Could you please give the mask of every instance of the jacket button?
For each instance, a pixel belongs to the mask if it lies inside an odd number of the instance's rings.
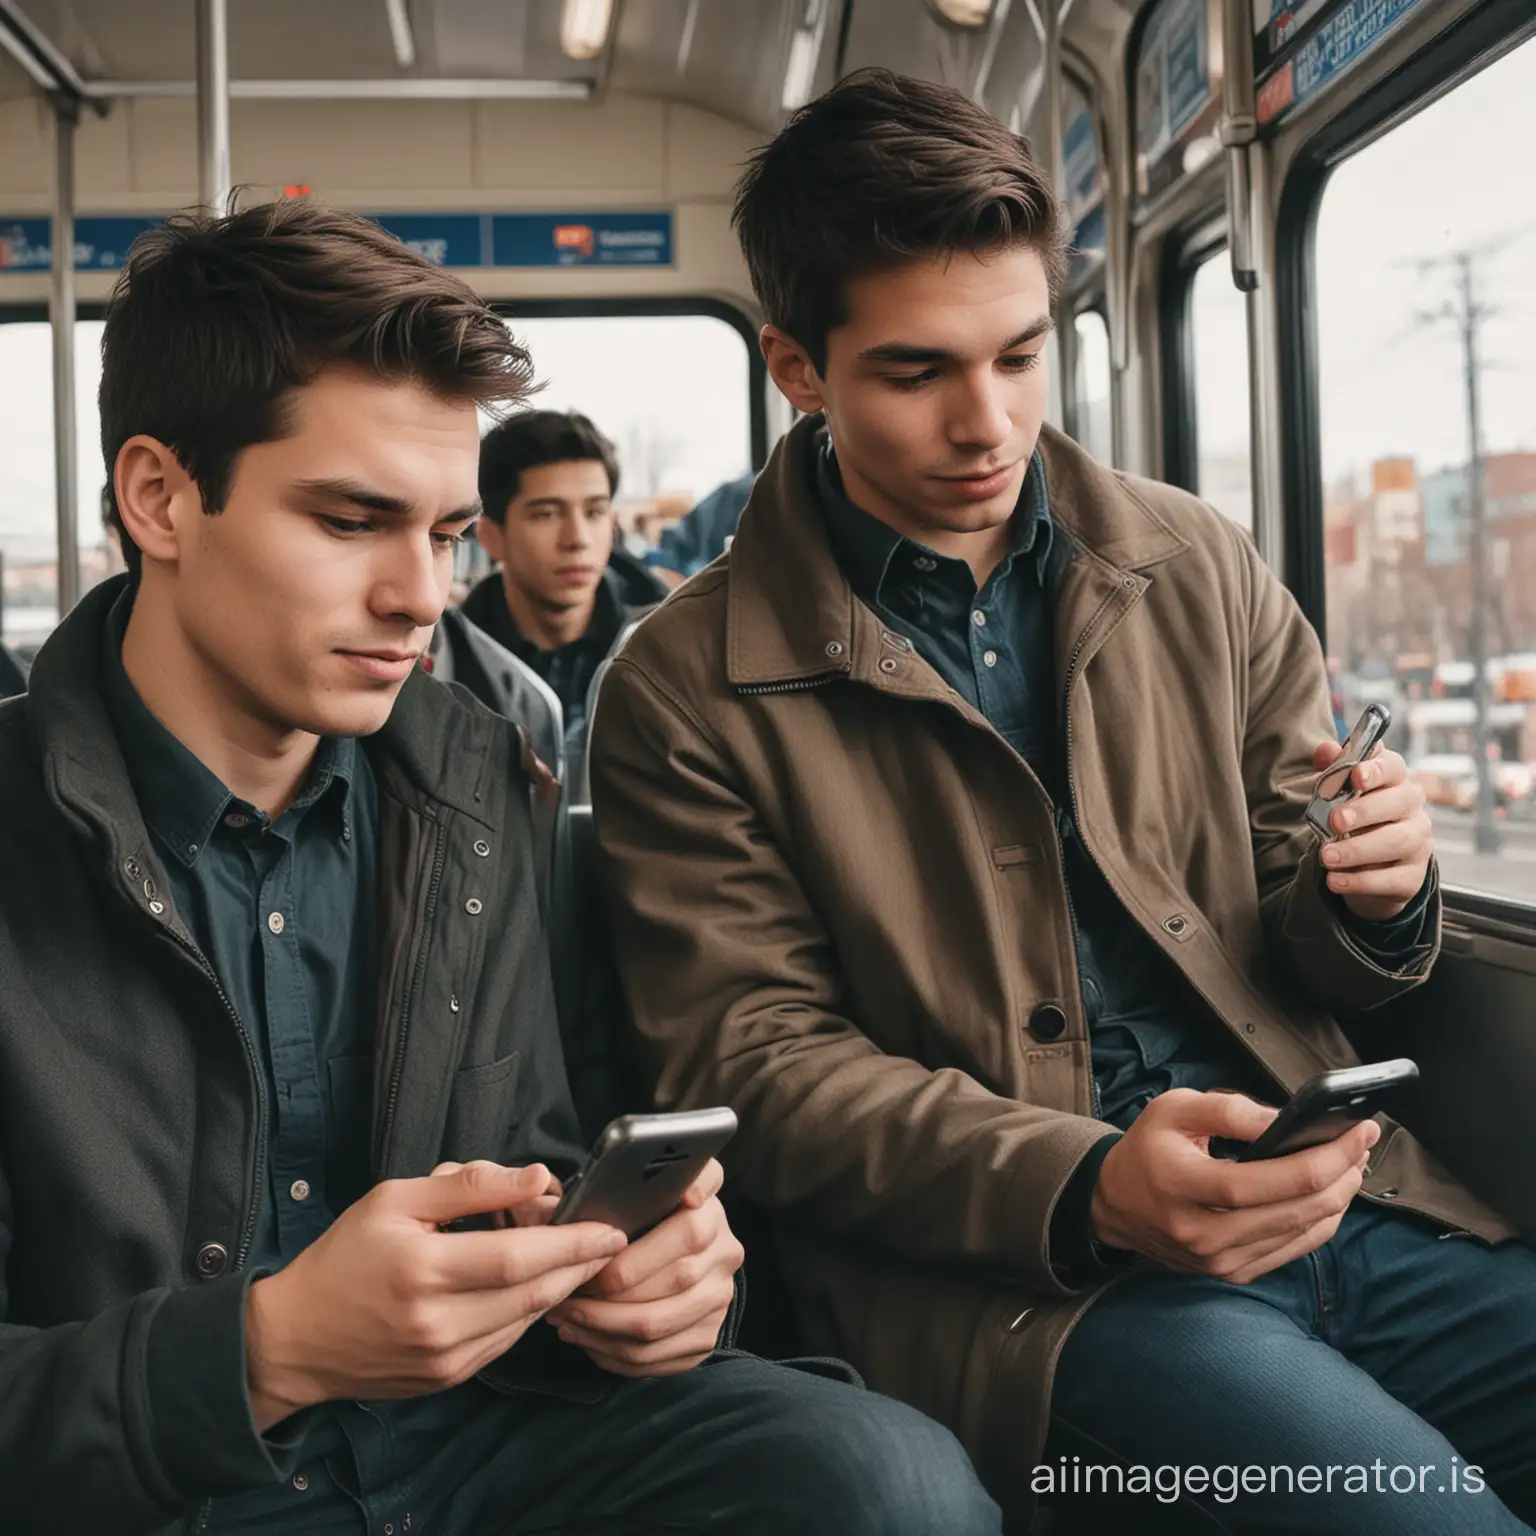
[[[1048,1003],[1041,1005],[1034,1010],[1029,1020],[1029,1030],[1036,1039],[1042,1041],[1053,1041],[1060,1038],[1067,1030],[1067,1017],[1063,1009],[1057,1004]]]
[[[227,1267],[229,1259],[228,1249],[222,1243],[210,1242],[204,1244],[198,1249],[195,1260],[196,1271],[203,1279],[213,1279],[221,1275]]]

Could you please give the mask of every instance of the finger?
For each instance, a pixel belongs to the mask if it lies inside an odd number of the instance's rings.
[[[1423,886],[1428,867],[1427,858],[1421,858],[1410,863],[1330,874],[1327,879],[1329,889],[1351,900],[1377,900],[1404,906],[1415,897]]]
[[[1189,1196],[1199,1203],[1216,1210],[1245,1210],[1268,1205],[1276,1205],[1324,1192],[1354,1166],[1380,1138],[1380,1126],[1370,1120],[1361,1122],[1330,1141],[1276,1158],[1243,1163],[1210,1159],[1191,1168]]]
[[[1246,1141],[1257,1139],[1279,1112],[1274,1107],[1260,1104],[1243,1094],[1175,1089],[1158,1096],[1147,1111],[1186,1135],[1225,1138]]]
[[[698,1209],[719,1194],[724,1182],[724,1170],[718,1160],[712,1158],[683,1194],[680,1204],[685,1208]]]
[[[1251,1258],[1229,1276],[1230,1283],[1244,1285],[1322,1247],[1335,1235],[1342,1219],[1342,1213],[1318,1223],[1289,1243],[1278,1246]]]
[[[1328,843],[1322,851],[1322,861],[1326,869],[1335,870],[1383,866],[1399,863],[1422,853],[1427,840],[1425,828],[1416,816],[1409,821],[1392,821],[1386,824],[1371,826],[1346,838]]]
[[[1407,777],[1406,763],[1400,753],[1383,751],[1379,743],[1369,756],[1351,770],[1351,779],[1357,789],[1363,793],[1405,782]]]
[[[674,1336],[655,1341],[646,1341],[615,1337],[571,1327],[561,1327],[561,1339],[583,1349],[592,1355],[622,1362],[626,1365],[651,1368],[683,1360],[697,1361],[712,1352],[718,1337],[718,1320],[697,1325]]]
[[[1350,1167],[1324,1191],[1273,1205],[1233,1211],[1220,1217],[1209,1238],[1210,1246],[1193,1248],[1194,1255],[1204,1261],[1203,1272],[1225,1279],[1270,1252],[1290,1245],[1322,1222],[1341,1216],[1359,1191],[1364,1176],[1363,1159]]]
[[[549,1222],[560,1203],[559,1195],[546,1195],[524,1203],[508,1213],[513,1224],[518,1227],[528,1227],[543,1226]]]
[[[551,1176],[548,1169],[541,1164],[512,1169],[482,1160],[465,1164],[453,1172],[413,1179],[389,1181],[384,1187],[385,1198],[414,1217],[435,1226],[464,1217],[506,1209],[545,1193]]]
[[[1368,792],[1335,809],[1330,819],[1335,831],[1345,834],[1391,822],[1408,823],[1418,818],[1424,807],[1424,792],[1418,785],[1405,782]]]
[[[450,1298],[435,1315],[432,1328],[435,1339],[434,1352],[474,1353],[482,1362],[494,1359],[515,1343],[526,1330],[588,1280],[604,1261],[555,1269],[519,1286],[458,1294]]]
[[[729,1280],[714,1276],[711,1283],[699,1285],[685,1293],[656,1301],[636,1302],[607,1301],[574,1295],[551,1311],[550,1317],[563,1331],[568,1328],[599,1338],[606,1336],[610,1344],[623,1340],[649,1343],[671,1338],[713,1317],[723,1319],[733,1294]]]
[[[475,1231],[441,1234],[432,1247],[431,1284],[438,1291],[457,1292],[517,1287],[555,1270],[596,1263],[599,1268],[625,1247],[624,1234],[599,1222],[583,1222],[557,1226],[513,1227],[503,1231]]]
[[[1314,752],[1313,763],[1314,769],[1319,772],[1325,769],[1342,754],[1342,745],[1336,741],[1330,739],[1320,742]]]
[[[708,1253],[723,1231],[728,1235],[724,1212],[717,1199],[696,1210],[679,1210],[630,1246],[628,1251],[591,1284],[592,1293],[610,1298],[632,1292],[690,1259],[696,1260]]]
[[[429,1176],[438,1177],[458,1172],[465,1165],[455,1162],[443,1162],[434,1167]]]

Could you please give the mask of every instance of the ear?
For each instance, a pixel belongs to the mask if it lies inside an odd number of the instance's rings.
[[[778,389],[792,405],[803,414],[814,414],[823,410],[822,382],[812,361],[801,345],[783,331],[768,324],[760,332],[760,345],[769,373]]]
[[[181,555],[180,542],[188,535],[188,518],[203,516],[201,493],[170,449],[153,437],[141,434],[130,438],[119,451],[114,467],[113,484],[116,502],[127,533],[147,561],[174,565]]]
[[[476,522],[476,535],[480,543],[492,561],[499,563],[504,559],[504,528],[495,522],[488,516],[483,516]]]

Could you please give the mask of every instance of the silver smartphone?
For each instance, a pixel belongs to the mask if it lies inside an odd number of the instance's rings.
[[[1391,714],[1385,705],[1374,702],[1367,705],[1345,743],[1339,757],[1319,777],[1305,814],[1307,823],[1325,841],[1337,836],[1330,819],[1333,811],[1359,793],[1350,780],[1351,769],[1367,758],[1384,736],[1391,724]]]
[[[567,1185],[550,1224],[592,1220],[618,1227],[634,1240],[674,1212],[690,1184],[727,1143],[738,1127],[734,1111],[725,1107],[663,1114],[629,1115],[613,1120],[599,1137],[586,1164]]]

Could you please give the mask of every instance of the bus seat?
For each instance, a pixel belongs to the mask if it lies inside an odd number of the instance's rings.
[[[1454,1175],[1516,1226],[1527,1242],[1536,1243],[1536,1182],[1529,1175],[1536,1162],[1536,1128],[1528,1109],[1536,1099],[1536,1036],[1527,1007],[1529,950],[1509,945],[1510,966],[1501,966],[1493,955],[1471,962],[1472,935],[1447,924],[1444,953],[1424,985],[1350,1026],[1351,1039],[1365,1061],[1410,1056],[1420,1067],[1420,1079],[1402,1092],[1392,1111]]]

